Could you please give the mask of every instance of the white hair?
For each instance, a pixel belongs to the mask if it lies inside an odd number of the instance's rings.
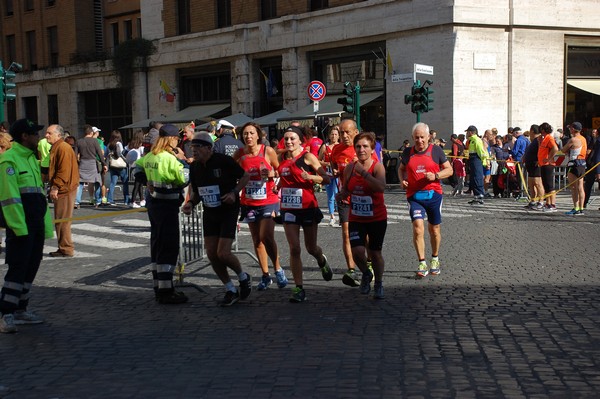
[[[430,133],[430,129],[428,125],[422,122],[419,122],[414,125],[412,129],[412,134],[413,136],[416,130],[421,130],[425,131],[425,133],[429,135]]]

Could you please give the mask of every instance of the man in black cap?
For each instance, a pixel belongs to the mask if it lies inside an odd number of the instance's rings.
[[[19,119],[10,127],[10,134],[13,139],[12,147],[0,157],[0,223],[6,227],[6,261],[8,268],[0,294],[0,333],[13,333],[17,331],[16,324],[35,324],[43,322],[41,318],[27,309],[30,291],[41,262],[45,238],[52,238],[53,228],[41,175],[39,163],[36,155],[39,138],[39,131],[44,127],[25,119]]]
[[[465,131],[467,135],[469,158],[469,169],[470,173],[469,188],[473,190],[474,198],[469,204],[484,204],[483,197],[484,199],[484,167],[486,167],[488,163],[488,152],[484,149],[482,140],[478,135],[478,131],[476,127],[471,124]]]
[[[212,151],[213,143],[211,136],[205,132],[201,132],[194,135],[191,143],[195,162],[191,163],[190,176],[191,192],[190,199],[184,204],[182,211],[189,215],[195,205],[202,201],[204,210],[203,223],[204,242],[208,257],[215,273],[225,287],[226,292],[220,306],[230,306],[248,297],[252,290],[252,280],[250,275],[243,270],[238,258],[230,251],[236,234],[237,222],[240,206],[239,193],[246,185],[250,179],[250,175],[231,157]],[[235,287],[229,275],[228,266],[235,272],[239,280],[239,289]]]

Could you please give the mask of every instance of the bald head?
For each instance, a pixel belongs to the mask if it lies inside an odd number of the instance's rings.
[[[345,119],[339,124],[340,130],[340,134],[342,143],[349,146],[353,146],[353,142],[354,138],[358,133],[357,125],[355,121],[351,119]]]

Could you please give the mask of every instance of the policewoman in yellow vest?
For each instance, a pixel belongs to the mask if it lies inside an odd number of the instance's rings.
[[[189,170],[183,152],[177,148],[179,137],[179,129],[170,123],[161,127],[159,131],[159,137],[153,145],[150,152],[135,162],[142,169],[147,177],[148,196],[147,201],[148,216],[151,226],[151,253],[152,271],[156,300],[162,304],[178,304],[187,302],[188,298],[181,292],[175,291],[173,284],[173,274],[179,253],[179,208],[183,200],[182,190],[188,183]]]
[[[13,138],[12,147],[0,156],[0,203],[1,207],[0,222],[6,229],[6,261],[8,268],[0,294],[0,333],[13,333],[17,331],[16,324],[37,324],[43,321],[40,317],[28,310],[29,294],[43,255],[44,239],[53,237],[53,226],[48,208],[37,155],[37,147],[39,139],[39,132],[43,127],[25,119],[19,119],[11,126],[10,133]]]

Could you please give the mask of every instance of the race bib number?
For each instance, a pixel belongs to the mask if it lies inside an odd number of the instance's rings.
[[[245,188],[245,194],[247,198],[255,200],[267,199],[266,182],[260,181],[254,181],[250,180]]]
[[[282,188],[281,195],[282,193],[281,200],[281,209],[302,209],[302,189],[290,188]]]
[[[353,215],[361,217],[368,217],[373,216],[373,202],[371,196],[365,196],[351,195],[351,211]]]
[[[220,194],[220,190],[218,185],[214,185],[212,186],[208,186],[198,187],[198,193],[201,198],[205,207],[213,208],[211,207],[219,207],[221,204]]]

